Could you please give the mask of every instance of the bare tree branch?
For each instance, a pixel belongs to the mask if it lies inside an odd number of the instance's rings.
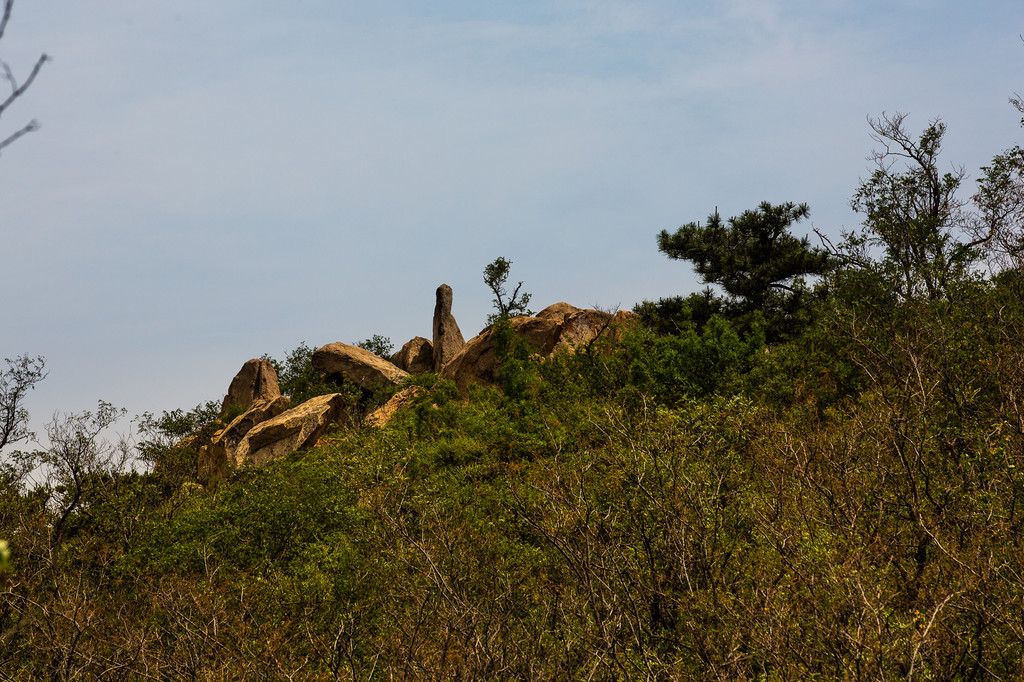
[[[11,68],[6,62],[0,61],[4,73],[3,78],[10,82],[11,92],[0,104],[0,118],[7,109],[31,87],[42,67],[51,58],[44,52],[38,59],[24,82],[19,85],[17,80]],[[0,143],[0,150],[9,145],[22,136],[39,128],[39,124],[35,119],[4,139]],[[2,39],[11,15],[14,0],[4,0],[3,14],[0,18],[0,39]]]
[[[0,142],[0,151],[24,135],[34,131],[40,127],[37,121],[34,119],[20,129]]]
[[[45,62],[49,61],[50,57],[44,53],[40,56],[26,80],[21,86],[17,86],[16,81],[10,71],[6,64],[4,64],[5,69],[8,73],[7,78],[12,84],[12,92],[4,102],[0,103],[0,117],[7,108],[31,86],[42,67]]]
[[[0,39],[2,39],[4,32],[9,21],[13,5],[13,0],[5,0],[4,5],[4,9],[2,18],[0,18]]]

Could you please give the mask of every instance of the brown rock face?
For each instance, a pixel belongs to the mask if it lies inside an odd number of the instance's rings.
[[[565,302],[559,302],[549,306],[537,313],[536,317],[546,319],[553,319],[562,320],[569,314],[580,311],[580,309]]]
[[[408,342],[393,356],[392,361],[397,367],[411,374],[420,374],[433,371],[433,344],[427,339],[417,336]]]
[[[198,466],[200,478],[206,480],[223,477],[231,466],[235,465],[234,452],[246,434],[256,425],[277,416],[285,411],[288,405],[288,398],[279,395],[277,398],[260,400],[255,403],[244,413],[235,418],[230,424],[213,438],[210,444],[201,448],[199,454]]]
[[[457,323],[452,313],[453,291],[451,287],[446,284],[441,284],[436,291],[436,302],[433,320],[433,371],[438,371],[458,353],[465,346],[465,341]]]
[[[611,326],[614,316],[610,313],[588,309],[586,310],[577,310],[568,314],[564,317],[560,336],[554,348],[555,352],[572,349],[590,342],[595,339]]]
[[[313,446],[330,425],[343,417],[345,410],[345,400],[343,394],[331,394],[315,397],[296,407],[255,426],[246,434],[232,454],[234,466],[261,466],[295,451]]]
[[[465,396],[471,384],[489,385],[494,383],[497,364],[494,354],[494,344],[490,337],[490,331],[486,331],[469,340],[460,352],[445,365],[439,374],[439,380],[449,380],[453,381],[461,394]]]
[[[464,348],[442,368],[439,378],[453,380],[460,392],[465,395],[469,385],[475,383],[487,386],[495,382],[497,364],[491,330],[488,329],[465,344]],[[560,320],[549,318],[538,318],[525,316],[513,317],[509,321],[514,331],[528,342],[535,352],[546,356],[550,354],[557,341],[561,326]]]
[[[631,311],[625,310],[619,310],[615,314],[609,327],[601,335],[616,341],[622,339],[625,332],[639,324],[639,319],[637,314]]]
[[[410,375],[391,363],[362,348],[338,342],[327,345],[314,351],[312,358],[312,366],[329,377],[344,376],[361,388],[369,388],[379,385],[397,385]]]
[[[635,321],[635,314],[625,311],[618,311],[615,315],[597,310],[583,310],[565,303],[558,303],[546,308],[535,317],[520,316],[511,319],[510,323],[516,334],[527,341],[535,353],[547,358],[559,352],[568,352],[599,337],[620,338],[622,329]],[[494,342],[489,329],[468,341],[465,346],[441,371],[439,378],[454,381],[459,391],[465,396],[470,384],[490,385],[495,382],[497,363],[494,352]]]
[[[222,412],[227,410],[231,405],[239,405],[244,408],[252,406],[256,401],[275,398],[281,395],[275,370],[267,360],[251,359],[246,362],[232,381],[222,404]]]

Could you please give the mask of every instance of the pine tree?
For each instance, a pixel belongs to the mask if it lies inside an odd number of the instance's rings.
[[[719,285],[727,295],[721,302],[721,310],[726,316],[743,320],[757,312],[762,313],[769,326],[769,336],[776,338],[787,335],[796,325],[809,291],[804,277],[822,275],[832,267],[832,258],[826,250],[811,246],[807,237],[797,238],[790,233],[790,226],[808,216],[810,210],[806,204],[783,203],[777,206],[763,201],[759,207],[724,221],[716,210],[703,226],[695,222],[681,226],[674,234],[663,230],[658,236],[658,248],[670,258],[690,261],[705,283]]]

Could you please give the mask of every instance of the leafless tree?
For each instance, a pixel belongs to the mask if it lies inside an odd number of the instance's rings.
[[[101,437],[102,432],[115,423],[126,411],[101,400],[95,413],[88,411],[60,416],[56,415],[46,427],[49,446],[39,453],[40,461],[48,470],[46,486],[54,512],[52,535],[54,544],[60,544],[66,531],[65,526],[73,514],[88,507],[92,497],[111,482],[113,476],[128,469],[132,454],[131,443],[123,437],[111,443]]]
[[[9,64],[0,58],[0,68],[3,72],[3,79],[9,82],[10,92],[7,97],[0,101],[0,118],[9,107],[29,89],[45,62],[51,59],[44,52],[36,61],[28,76],[23,82],[19,82]],[[38,129],[39,123],[34,119],[14,132],[0,140],[0,151],[19,138],[28,133]],[[14,0],[4,0],[2,17],[0,17],[0,40],[2,40],[12,12]]]

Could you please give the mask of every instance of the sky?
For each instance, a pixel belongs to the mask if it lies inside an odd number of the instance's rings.
[[[1024,4],[1018,0],[690,0],[348,1],[182,0],[166,4],[131,0],[16,0],[0,56],[21,79],[43,51],[51,57],[33,87],[0,118],[0,139],[35,118],[42,127],[3,150],[0,160],[0,356],[43,355],[49,374],[25,402],[37,431],[54,414],[94,409],[100,398],[138,415],[219,400],[245,360],[267,354],[280,359],[300,344],[353,343],[381,333],[398,347],[416,335],[429,338],[437,285],[454,287],[454,313],[467,339],[479,331],[492,305],[482,268],[499,256],[512,260],[511,280],[523,281],[534,311],[561,300],[582,307],[622,308],[703,288],[688,265],[658,253],[654,235],[719,212],[734,216],[763,202],[808,202],[812,217],[794,228],[801,235],[817,229],[833,237],[860,224],[848,200],[871,168],[868,117],[903,111],[915,133],[938,116],[948,125],[943,163],[966,168],[971,184],[979,166],[1024,137],[1009,97],[1024,90]]]

